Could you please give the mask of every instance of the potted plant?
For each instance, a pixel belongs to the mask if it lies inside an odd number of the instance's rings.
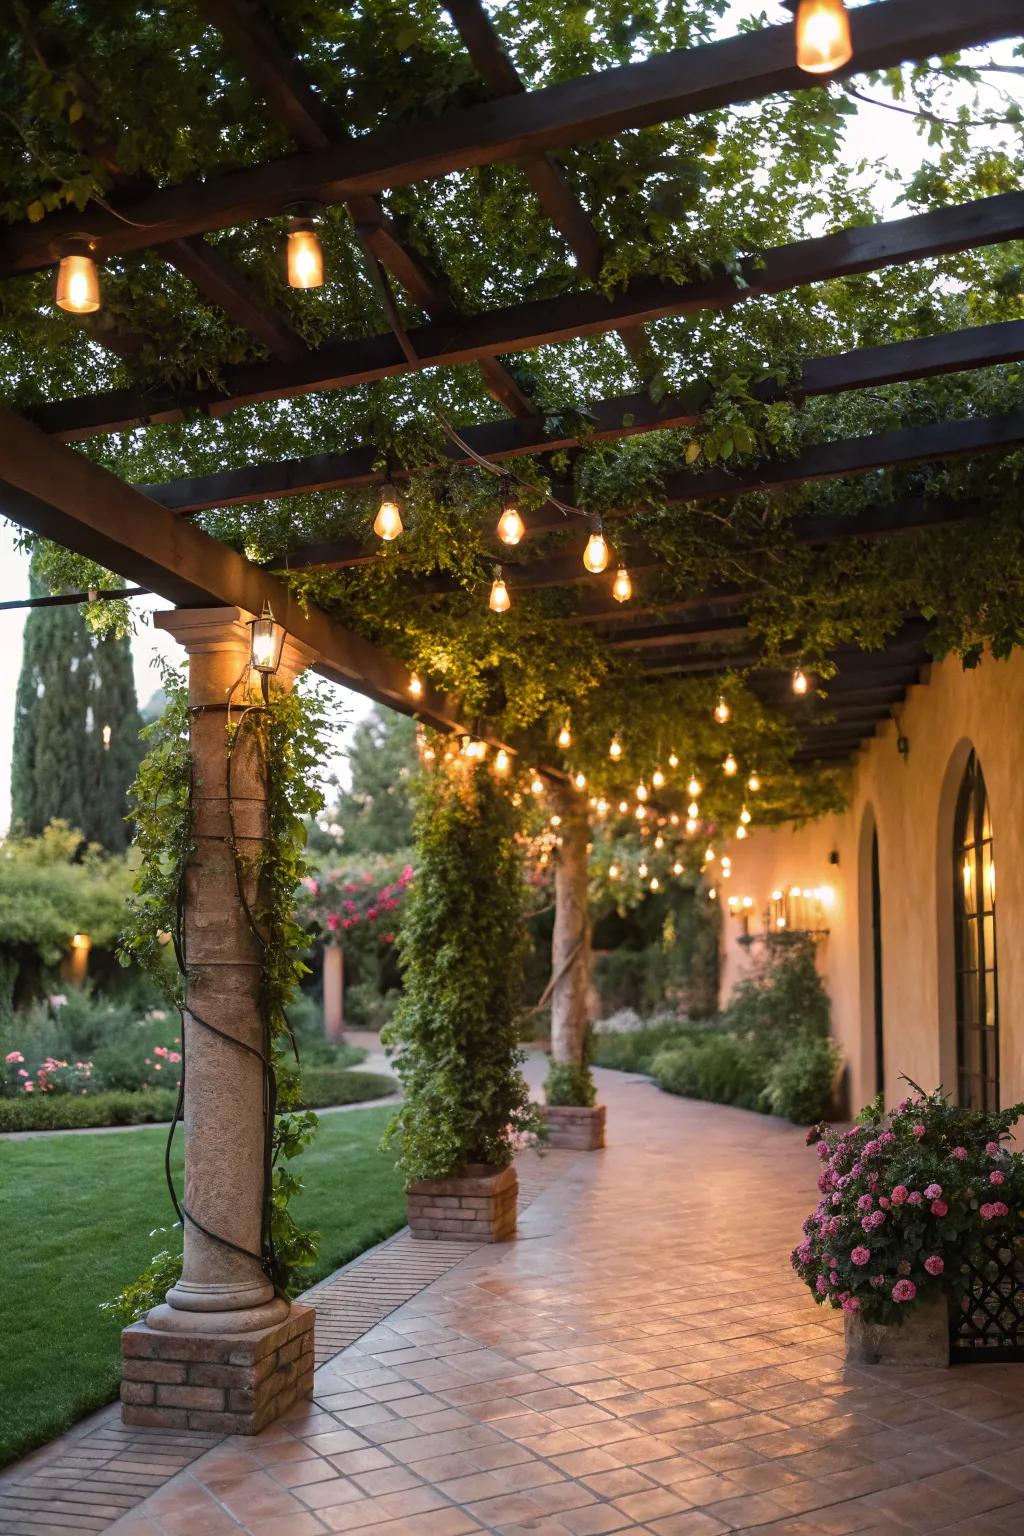
[[[544,1085],[545,1103],[541,1111],[544,1128],[544,1138],[548,1146],[577,1151],[599,1150],[605,1146],[606,1106],[596,1104],[596,1089],[589,1065],[589,1053],[585,1047],[584,1060],[579,1064],[551,1059]]]
[[[1024,1156],[1007,1147],[1010,1128],[1024,1110],[1024,1103],[990,1114],[956,1107],[939,1091],[928,1094],[911,1083],[912,1094],[886,1115],[876,1100],[848,1131],[813,1126],[807,1137],[820,1158],[819,1204],[803,1224],[804,1239],[791,1253],[792,1264],[819,1303],[845,1313],[847,1359],[859,1363],[946,1365],[949,1361],[949,1305],[964,1303],[963,1262],[980,1254],[983,1239],[1016,1228],[1024,1201]]]

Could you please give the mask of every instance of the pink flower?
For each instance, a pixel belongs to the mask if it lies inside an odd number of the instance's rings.
[[[804,1242],[799,1245],[795,1251],[796,1256],[801,1263],[805,1264],[809,1262],[812,1256],[812,1249],[810,1243]]]
[[[991,1220],[996,1214],[996,1208],[994,1204],[986,1203],[980,1206],[979,1213],[984,1220]]]
[[[330,932],[336,932],[340,923],[339,913],[332,912],[327,914],[326,919],[326,926]]]
[[[937,1183],[932,1183],[927,1186],[924,1192],[926,1198],[930,1200],[935,1200],[941,1198],[943,1192],[942,1186]]]
[[[867,1214],[862,1220],[861,1225],[863,1230],[868,1231],[874,1230],[882,1226],[886,1220],[886,1213],[881,1210],[875,1210]]]
[[[17,1072],[18,1077],[22,1078],[26,1078],[29,1076],[28,1071],[23,1068]]]
[[[940,1255],[932,1255],[924,1260],[924,1268],[930,1275],[937,1276],[944,1272],[944,1261]]]
[[[919,1139],[924,1137],[926,1133],[926,1128],[922,1123],[917,1123],[912,1128],[912,1134]]]
[[[908,1192],[905,1186],[898,1185],[893,1188],[891,1195],[892,1205],[900,1206],[908,1200]]]
[[[26,1081],[23,1085],[23,1090],[26,1092],[33,1092],[35,1086],[32,1081]]]
[[[815,1285],[815,1289],[819,1295],[825,1295],[828,1290],[828,1282],[823,1275],[819,1275],[816,1280]]]
[[[385,933],[382,937],[382,942],[389,945],[394,943],[395,939],[395,933]]]
[[[993,1206],[994,1214],[999,1217],[1006,1217],[1009,1213],[1008,1207],[1003,1201],[996,1201]]]
[[[912,1301],[916,1295],[916,1286],[908,1279],[899,1279],[892,1288],[891,1296],[894,1301],[902,1303]]]
[[[859,1245],[852,1250],[850,1255],[851,1261],[855,1266],[862,1267],[868,1264],[871,1257],[871,1253],[869,1249],[863,1245]]]
[[[864,1194],[858,1199],[857,1204],[859,1210],[864,1211],[870,1211],[875,1203],[871,1194]]]
[[[847,1295],[842,1300],[841,1305],[843,1310],[849,1313],[854,1313],[860,1310],[861,1302],[856,1296]]]
[[[999,1170],[993,1170],[989,1176],[989,1181],[994,1185],[1002,1185],[1005,1181],[1005,1174]]]
[[[991,1157],[1001,1157],[1002,1149],[999,1142],[993,1141],[989,1141],[985,1147],[986,1153]]]
[[[963,1161],[967,1159],[968,1155],[967,1149],[962,1146],[957,1146],[952,1149],[951,1156],[958,1161]]]
[[[936,1199],[931,1202],[930,1209],[931,1214],[939,1218],[944,1217],[948,1214],[948,1205],[944,1200]]]
[[[835,1270],[832,1270],[829,1275],[829,1279],[832,1285],[839,1285],[841,1278],[839,1272]]]
[[[24,1055],[18,1051],[13,1051],[5,1056],[6,1063],[24,1062]]]
[[[310,894],[314,896],[318,895],[320,889],[318,881],[312,877],[304,877],[302,883]]]
[[[879,1207],[883,1209],[889,1209],[891,1206],[891,1202],[889,1198],[885,1196],[881,1196],[879,1199]]]
[[[915,1190],[910,1192],[907,1197],[907,1202],[915,1206],[920,1206],[923,1202],[923,1197],[921,1193]]]

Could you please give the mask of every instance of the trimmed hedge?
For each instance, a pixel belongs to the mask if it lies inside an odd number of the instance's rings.
[[[630,1072],[650,1074],[653,1059],[661,1050],[694,1038],[696,1031],[682,1021],[670,1020],[662,1023],[651,1023],[641,1028],[625,1031],[594,1032],[591,1041],[591,1062],[596,1066]]]
[[[169,1122],[173,1114],[177,1094],[169,1089],[99,1093],[92,1095],[52,1094],[12,1099],[0,1098],[0,1133],[10,1132],[97,1128]],[[362,1102],[391,1095],[396,1091],[395,1081],[387,1075],[329,1067],[309,1067],[303,1074],[302,1108],[319,1108]]]

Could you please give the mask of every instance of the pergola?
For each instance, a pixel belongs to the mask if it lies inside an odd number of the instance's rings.
[[[425,677],[412,690],[410,665],[292,587],[293,577],[357,570],[381,559],[377,541],[352,534],[287,539],[255,560],[196,524],[202,513],[402,481],[426,467],[394,460],[369,439],[308,456],[263,458],[152,483],[131,484],[102,466],[106,436],[231,416],[247,407],[472,365],[495,407],[487,419],[458,421],[437,452],[441,465],[563,465],[581,446],[699,426],[714,395],[714,381],[697,377],[680,393],[651,387],[657,368],[654,321],[730,309],[754,299],[1024,238],[1024,193],[1017,191],[874,224],[860,224],[748,255],[737,271],[717,271],[686,281],[641,276],[609,296],[596,282],[609,253],[558,154],[637,129],[826,85],[837,76],[803,74],[794,63],[792,25],[779,25],[527,90],[480,0],[453,0],[446,8],[480,80],[479,99],[421,120],[347,136],[325,108],[322,92],[253,0],[198,0],[197,7],[292,153],[170,185],[122,170],[83,110],[75,122],[83,145],[107,167],[110,194],[86,206],[10,224],[0,242],[0,277],[13,279],[52,267],[64,241],[86,227],[97,263],[146,255],[172,268],[247,337],[245,360],[220,359],[215,382],[131,383],[34,403],[0,415],[0,507],[10,519],[177,605],[168,624],[193,654],[193,702],[209,708],[225,680],[218,647],[236,663],[243,619],[269,605],[291,639],[290,670],[309,660],[320,673],[442,731],[490,733]],[[686,594],[662,588],[663,553],[642,529],[629,532],[629,568],[638,593],[631,605],[613,604],[580,563],[585,538],[565,515],[575,493],[554,471],[520,549],[500,554],[511,598],[555,588],[566,598],[555,623],[593,633],[612,655],[632,658],[640,681],[746,673],[751,693],[798,728],[794,765],[844,762],[900,700],[927,658],[928,622],[913,611],[881,650],[834,649],[827,713],[790,692],[785,650],[767,657],[750,624],[751,588],[725,579]],[[424,248],[385,208],[387,194],[475,169],[515,166],[544,218],[571,255],[578,279],[563,291],[469,313]],[[347,207],[387,328],[310,344],[263,289],[208,236],[274,217],[301,203]],[[729,508],[746,495],[825,481],[852,482],[878,471],[1010,453],[1024,445],[1024,409],[826,440],[742,469],[674,467],[661,486],[664,506]],[[1007,320],[801,360],[798,378],[770,377],[754,387],[760,402],[813,399],[993,367],[1024,358],[1024,321]],[[895,66],[1020,34],[1020,0],[879,0],[850,12],[854,56],[838,76]],[[643,386],[560,413],[543,408],[514,364],[517,355],[613,333]],[[921,492],[846,512],[815,512],[788,528],[795,546],[816,550],[840,541],[893,539],[986,518],[984,501]],[[128,379],[148,339],[102,313],[85,330],[126,365]],[[409,601],[444,602],[459,584],[441,569],[409,580]],[[237,1276],[200,1233],[192,1280],[215,1272],[224,1293]],[[628,501],[602,510],[611,527],[628,529],[638,509]],[[194,1121],[190,1148],[215,1135],[216,1107]],[[216,963],[251,964],[237,949]]]

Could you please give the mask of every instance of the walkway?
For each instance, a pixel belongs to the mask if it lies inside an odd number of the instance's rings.
[[[799,1131],[742,1112],[669,1098],[642,1081],[600,1072],[612,1143],[604,1154],[557,1155],[559,1176],[536,1194],[513,1245],[476,1249],[318,1371],[315,1401],[255,1440],[230,1439],[207,1450],[143,1504],[110,1527],[111,1536],[313,1536],[332,1531],[392,1536],[457,1536],[477,1530],[595,1536],[621,1531],[693,1536],[754,1529],[784,1536],[942,1532],[955,1536],[1020,1536],[1024,1529],[1024,1369],[1004,1366],[898,1374],[843,1367],[839,1321],[815,1309],[788,1269],[787,1254],[813,1194],[814,1166]]]

